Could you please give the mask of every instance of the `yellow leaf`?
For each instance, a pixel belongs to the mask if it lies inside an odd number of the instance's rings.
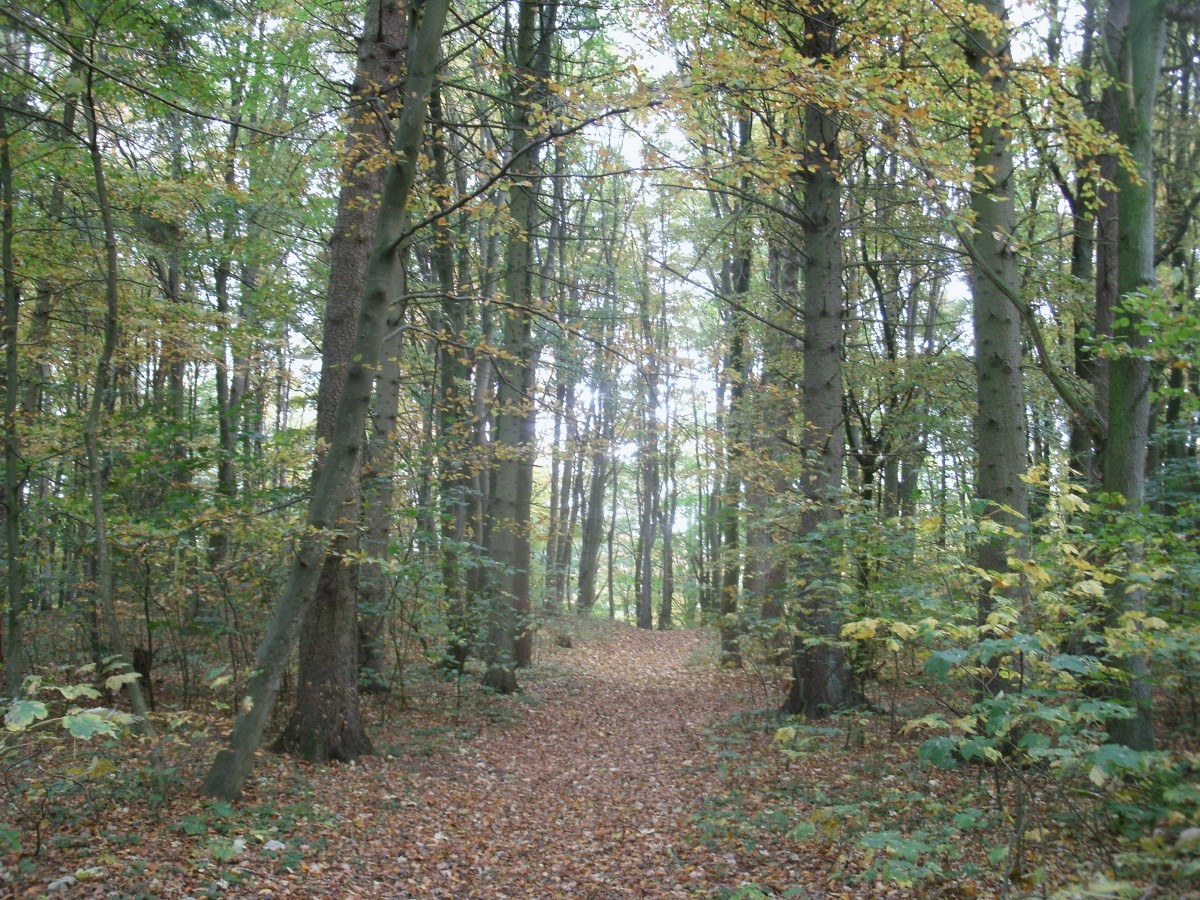
[[[855,622],[847,623],[841,627],[841,637],[855,640],[868,640],[872,639],[876,636],[880,619],[865,619]]]

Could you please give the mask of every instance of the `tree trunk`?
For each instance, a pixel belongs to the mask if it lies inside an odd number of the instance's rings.
[[[445,0],[423,0],[419,28],[411,44],[403,110],[394,129],[394,161],[387,168],[374,244],[367,268],[353,352],[338,406],[333,438],[317,477],[307,519],[308,529],[293,560],[288,581],[257,654],[257,663],[248,685],[228,747],[219,753],[201,789],[206,795],[229,799],[237,797],[249,772],[277,694],[300,625],[312,603],[338,514],[351,485],[361,449],[372,389],[393,300],[402,282],[400,244],[407,239],[408,205],[420,155],[428,97],[441,59],[439,48],[449,2]]]
[[[1113,77],[1127,87],[1118,105],[1118,134],[1136,167],[1135,173],[1119,166],[1116,181],[1118,192],[1118,286],[1123,301],[1156,289],[1153,145],[1153,120],[1156,92],[1165,44],[1164,3],[1160,0],[1110,0],[1106,24]],[[1145,500],[1145,472],[1150,410],[1151,373],[1148,353],[1142,352],[1150,340],[1140,329],[1140,317],[1135,308],[1127,308],[1113,337],[1131,348],[1111,359],[1108,389],[1108,432],[1103,461],[1103,490],[1121,496],[1128,511],[1136,510]],[[1140,656],[1124,656],[1119,662],[1129,679],[1120,694],[1133,707],[1134,717],[1110,721],[1108,727],[1111,740],[1137,750],[1153,750],[1155,742],[1147,660]],[[1113,625],[1123,612],[1144,610],[1145,596],[1140,587],[1130,593],[1118,581],[1109,592]]]
[[[977,411],[975,441],[978,464],[976,495],[987,505],[982,515],[1003,530],[982,533],[976,549],[976,564],[986,573],[1008,573],[1010,557],[1027,558],[1027,541],[1010,537],[1008,531],[1027,528],[1028,502],[1024,477],[1027,467],[1027,428],[1025,414],[1020,315],[1009,297],[1020,295],[1020,278],[1015,241],[1016,218],[1013,197],[1013,161],[1007,121],[1011,114],[1008,70],[1011,65],[1007,13],[1002,0],[984,0],[979,5],[1000,24],[998,36],[989,29],[973,29],[966,44],[966,56],[975,78],[977,118],[972,124],[973,173],[970,202],[975,224],[969,237],[976,360]],[[997,601],[991,589],[996,579],[989,575],[979,590],[977,606],[979,624],[985,624]],[[1025,590],[1018,586],[1007,591],[1009,599],[1024,608]],[[985,690],[996,691],[1002,686],[990,679]]]
[[[24,613],[27,605],[24,588],[25,559],[21,539],[21,517],[23,505],[22,467],[17,397],[21,381],[18,352],[19,340],[20,289],[17,280],[13,247],[14,227],[14,179],[9,147],[10,136],[5,109],[0,105],[0,203],[3,207],[0,222],[0,264],[3,274],[4,328],[0,335],[5,347],[3,426],[5,453],[4,463],[5,475],[3,509],[6,555],[6,590],[7,630],[0,659],[5,664],[5,697],[18,697],[30,664],[24,637]]]
[[[503,352],[494,361],[498,379],[495,441],[497,461],[490,505],[488,536],[492,567],[488,600],[491,605],[484,683],[492,689],[505,694],[517,690],[515,668],[531,662],[531,633],[526,630],[531,606],[529,590],[532,554],[530,530],[536,431],[534,400],[537,356],[532,333],[535,297],[533,247],[538,220],[538,181],[539,157],[535,104],[543,88],[546,74],[544,57],[553,34],[556,4],[524,0],[519,5],[514,70],[510,92],[510,144],[512,181],[507,201],[511,223],[506,246],[502,335]]]
[[[101,418],[109,403],[112,387],[112,363],[117,344],[119,315],[119,268],[117,239],[104,168],[95,100],[92,90],[93,70],[89,69],[84,107],[87,121],[87,140],[105,245],[105,267],[104,272],[105,306],[102,331],[102,347],[95,365],[90,403],[84,422],[83,434],[94,531],[95,587],[97,602],[111,648],[120,659],[120,664],[127,672],[133,661],[117,616],[114,592],[115,585],[105,499],[108,482],[108,464],[100,445]],[[128,683],[127,688],[134,714],[139,718],[141,733],[153,737],[155,733],[141,687],[136,679]]]
[[[843,261],[839,131],[841,118],[833,108],[811,102],[805,108],[805,186],[803,208],[804,342],[803,375],[806,444],[813,471],[808,472],[809,511],[802,518],[802,528],[810,534],[839,518],[844,447],[842,371],[843,317],[842,265]],[[811,718],[825,717],[851,701],[851,676],[839,641],[842,618],[834,591],[809,586],[802,595],[803,633],[793,641],[793,681],[784,709]],[[805,54],[818,68],[839,54],[836,13],[829,5],[819,2],[806,17]],[[813,559],[813,580],[836,579],[838,574],[825,568],[824,560]]]
[[[346,165],[331,248],[330,275],[324,319],[321,375],[318,390],[316,435],[319,447],[335,444],[339,403],[351,361],[366,275],[381,210],[369,200],[383,191],[384,171],[373,162],[387,144],[387,121],[379,108],[391,105],[404,64],[407,8],[385,0],[370,0],[358,49],[358,69],[352,94],[359,99],[352,110],[346,145]],[[345,493],[335,526],[338,530],[325,557],[316,593],[300,634],[297,700],[273,749],[318,763],[353,760],[373,749],[361,721],[358,685],[358,610],[359,564],[353,560],[358,546],[361,493],[361,455],[355,452],[350,488]],[[319,455],[313,477],[318,480],[325,460]],[[394,263],[398,275],[404,266],[402,257]],[[395,284],[403,290],[402,274]]]

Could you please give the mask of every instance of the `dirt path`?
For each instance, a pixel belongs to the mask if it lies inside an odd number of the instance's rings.
[[[444,684],[431,685],[431,701],[374,728],[378,754],[352,766],[311,767],[267,753],[261,756],[244,798],[235,805],[211,803],[185,787],[198,781],[213,748],[205,741],[179,741],[179,788],[156,807],[134,774],[94,794],[92,803],[61,824],[41,855],[0,865],[0,897],[132,898],[454,898],[458,900],[500,900],[504,898],[705,898],[744,880],[745,855],[695,841],[696,815],[707,794],[726,786],[705,726],[748,703],[746,676],[714,668],[710,635],[693,631],[658,633],[623,627],[569,649],[549,648],[522,678],[528,690],[521,698],[475,698],[460,715],[446,701]],[[139,763],[128,759],[122,769],[137,773]]]
[[[711,896],[714,872],[723,865],[687,840],[692,818],[713,775],[703,724],[738,707],[739,677],[694,660],[706,636],[692,631],[660,633],[620,629],[609,639],[556,653],[552,668],[561,667],[566,677],[549,676],[530,689],[539,699],[511,730],[490,729],[452,755],[432,759],[396,786],[401,806],[391,813],[377,809],[362,831],[358,851],[381,864],[370,871],[347,871],[338,879],[343,895],[391,897],[516,898],[583,897],[587,898]]]

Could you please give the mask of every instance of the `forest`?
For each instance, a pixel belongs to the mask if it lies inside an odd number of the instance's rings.
[[[0,739],[0,888],[17,896],[676,897],[1193,897],[1200,875],[1200,13],[1196,0],[371,0],[21,0],[0,8],[0,204],[3,589],[0,628],[6,711]]]

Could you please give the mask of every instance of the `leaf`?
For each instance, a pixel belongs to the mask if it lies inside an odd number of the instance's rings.
[[[1086,675],[1095,672],[1099,666],[1098,660],[1094,657],[1069,654],[1058,654],[1048,660],[1050,667],[1056,670],[1073,672]]]
[[[91,699],[96,699],[100,697],[100,693],[90,685],[84,684],[74,684],[76,685],[56,686],[53,688],[58,691],[64,699],[73,700],[83,697]]]
[[[125,685],[134,682],[142,676],[136,672],[125,672],[107,677],[105,683],[106,688],[111,691],[117,691]]]
[[[925,662],[925,672],[929,675],[940,678],[945,677],[953,667],[963,662],[968,657],[968,651],[964,649],[950,649],[933,652]]]
[[[870,640],[876,636],[880,620],[873,618],[847,623],[841,627],[841,637],[852,640]]]
[[[68,730],[73,737],[82,740],[88,740],[97,734],[113,734],[116,730],[112,721],[96,713],[90,712],[82,713],[64,716],[62,722],[64,728]]]
[[[45,718],[48,714],[47,706],[39,701],[29,700],[14,700],[10,705],[9,709],[5,716],[5,723],[8,730],[14,732],[23,731],[34,722]]]
[[[958,761],[955,755],[956,743],[954,739],[944,736],[935,736],[924,741],[921,745],[919,751],[920,760],[942,769],[951,769],[957,767]]]

